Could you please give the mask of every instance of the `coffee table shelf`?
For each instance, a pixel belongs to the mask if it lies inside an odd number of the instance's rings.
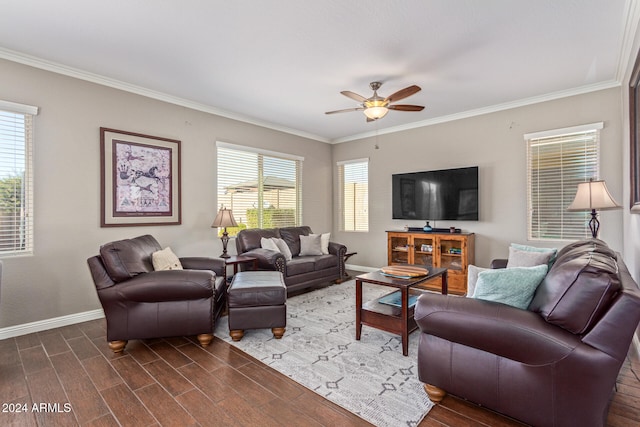
[[[437,277],[441,277],[442,293],[447,294],[447,269],[430,267],[427,275],[409,279],[403,279],[386,276],[379,271],[360,275],[356,277],[356,340],[360,340],[362,325],[366,325],[392,333],[401,335],[402,339],[403,355],[408,356],[408,335],[418,327],[414,319],[414,306],[408,307],[409,294],[414,295],[423,293],[419,290],[410,288]],[[362,296],[362,283],[367,283],[397,288],[401,293],[401,306],[399,307],[379,302],[382,297],[363,303]]]

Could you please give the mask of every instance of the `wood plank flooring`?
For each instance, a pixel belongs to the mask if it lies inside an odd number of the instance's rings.
[[[324,399],[221,340],[215,339],[207,349],[201,348],[193,337],[183,337],[129,342],[124,354],[115,355],[107,348],[105,322],[101,319],[0,341],[0,425],[29,426],[343,426],[367,426],[365,421]],[[608,427],[640,426],[640,357],[631,351],[620,374],[608,417]],[[461,426],[518,426],[522,424],[454,397],[447,396],[441,405],[434,407],[420,425],[424,427]]]

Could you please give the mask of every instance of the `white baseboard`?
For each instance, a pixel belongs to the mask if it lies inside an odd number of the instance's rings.
[[[42,331],[88,321],[104,318],[104,313],[102,309],[97,309],[95,310],[58,317],[19,325],[12,326],[0,329],[0,340]]]
[[[345,268],[349,270],[359,271],[364,272],[374,272],[380,269],[378,268],[363,266],[349,264],[345,264]]]

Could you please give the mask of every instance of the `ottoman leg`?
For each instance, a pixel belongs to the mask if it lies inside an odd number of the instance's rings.
[[[230,333],[230,335],[233,341],[239,341],[243,338],[244,332],[244,330],[231,330]]]
[[[283,327],[274,327],[276,328],[272,328],[272,331],[274,338],[279,339],[281,339],[284,334],[285,330],[285,328]]]

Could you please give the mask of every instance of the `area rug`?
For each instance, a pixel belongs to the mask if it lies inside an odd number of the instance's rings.
[[[287,302],[287,325],[285,335],[279,340],[274,339],[270,329],[248,330],[240,342],[233,342],[228,334],[228,322],[223,317],[215,330],[215,335],[340,406],[377,426],[417,426],[433,405],[428,398],[422,384],[418,379],[417,364],[418,331],[414,332],[409,338],[409,356],[402,356],[401,337],[363,325],[360,342],[355,340],[355,284],[354,280],[289,298]],[[363,294],[364,301],[390,293],[391,288],[365,284]]]

